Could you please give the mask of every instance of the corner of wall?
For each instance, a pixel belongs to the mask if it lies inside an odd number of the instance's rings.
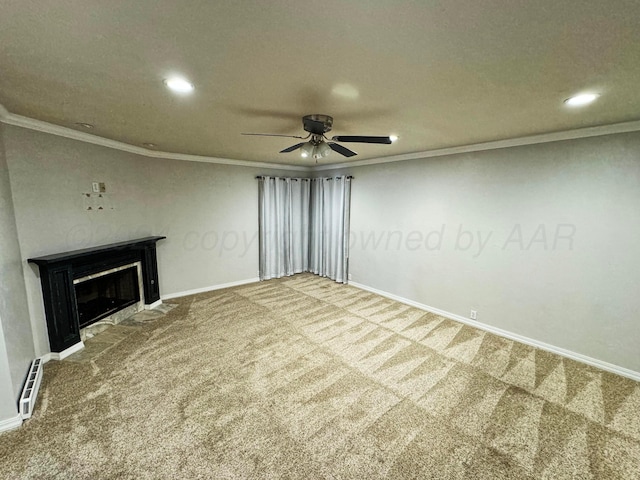
[[[0,432],[8,429],[16,428],[19,424],[16,425],[16,418],[19,414],[17,407],[17,398],[14,397],[11,377],[10,372],[9,359],[7,354],[4,334],[2,328],[0,328]],[[2,325],[3,318],[0,315],[0,325]]]
[[[0,172],[4,173],[0,177],[0,249],[3,253],[0,262],[0,329],[2,333],[3,350],[7,361],[0,364],[0,369],[5,369],[9,376],[9,384],[6,389],[12,393],[15,401],[19,397],[21,389],[31,361],[35,355],[31,325],[26,293],[26,288],[13,202],[12,192],[5,145],[5,130],[0,122]]]

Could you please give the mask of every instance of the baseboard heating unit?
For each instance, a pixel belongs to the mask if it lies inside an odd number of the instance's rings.
[[[42,378],[43,364],[41,359],[37,358],[32,363],[20,398],[19,405],[20,414],[23,419],[30,418],[34,409],[38,392]]]

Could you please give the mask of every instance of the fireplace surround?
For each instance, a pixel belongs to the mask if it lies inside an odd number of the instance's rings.
[[[160,300],[157,265],[156,243],[167,237],[161,236],[153,236],[122,242],[27,259],[39,267],[50,347],[52,352],[59,353],[81,343],[80,328],[106,316],[115,302],[122,306],[131,303],[136,294],[132,292],[132,279],[125,280],[119,287],[106,286],[106,277],[130,270],[129,265],[140,261],[145,308],[149,308]],[[96,281],[94,286],[81,287],[84,282]],[[91,311],[96,315],[87,323],[86,315]],[[137,273],[133,285],[138,286]],[[116,299],[119,294],[122,298]]]

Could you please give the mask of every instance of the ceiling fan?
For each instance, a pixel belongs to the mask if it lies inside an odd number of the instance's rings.
[[[329,139],[324,135],[332,129],[333,119],[331,116],[320,114],[312,114],[302,117],[303,129],[309,133],[306,137],[289,135],[254,133],[242,133],[242,135],[286,137],[291,138],[298,138],[306,141],[291,146],[280,151],[280,153],[288,153],[300,149],[302,158],[312,157],[317,161],[322,158],[326,157],[332,150],[346,157],[351,157],[357,155],[357,153],[335,142],[371,143],[376,144],[390,144],[394,141],[394,137],[386,136],[334,136]]]

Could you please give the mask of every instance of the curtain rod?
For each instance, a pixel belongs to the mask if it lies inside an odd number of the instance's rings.
[[[281,178],[279,179],[284,180],[287,178],[294,181],[302,180],[309,181],[307,180],[312,180],[315,178],[299,178],[283,177],[279,177],[261,176],[259,175],[255,177],[256,179],[273,178]],[[329,178],[327,179],[339,178],[339,176],[335,176],[337,177],[315,177],[318,178]],[[349,175],[350,176],[346,176],[347,179],[354,179],[354,177]]]

